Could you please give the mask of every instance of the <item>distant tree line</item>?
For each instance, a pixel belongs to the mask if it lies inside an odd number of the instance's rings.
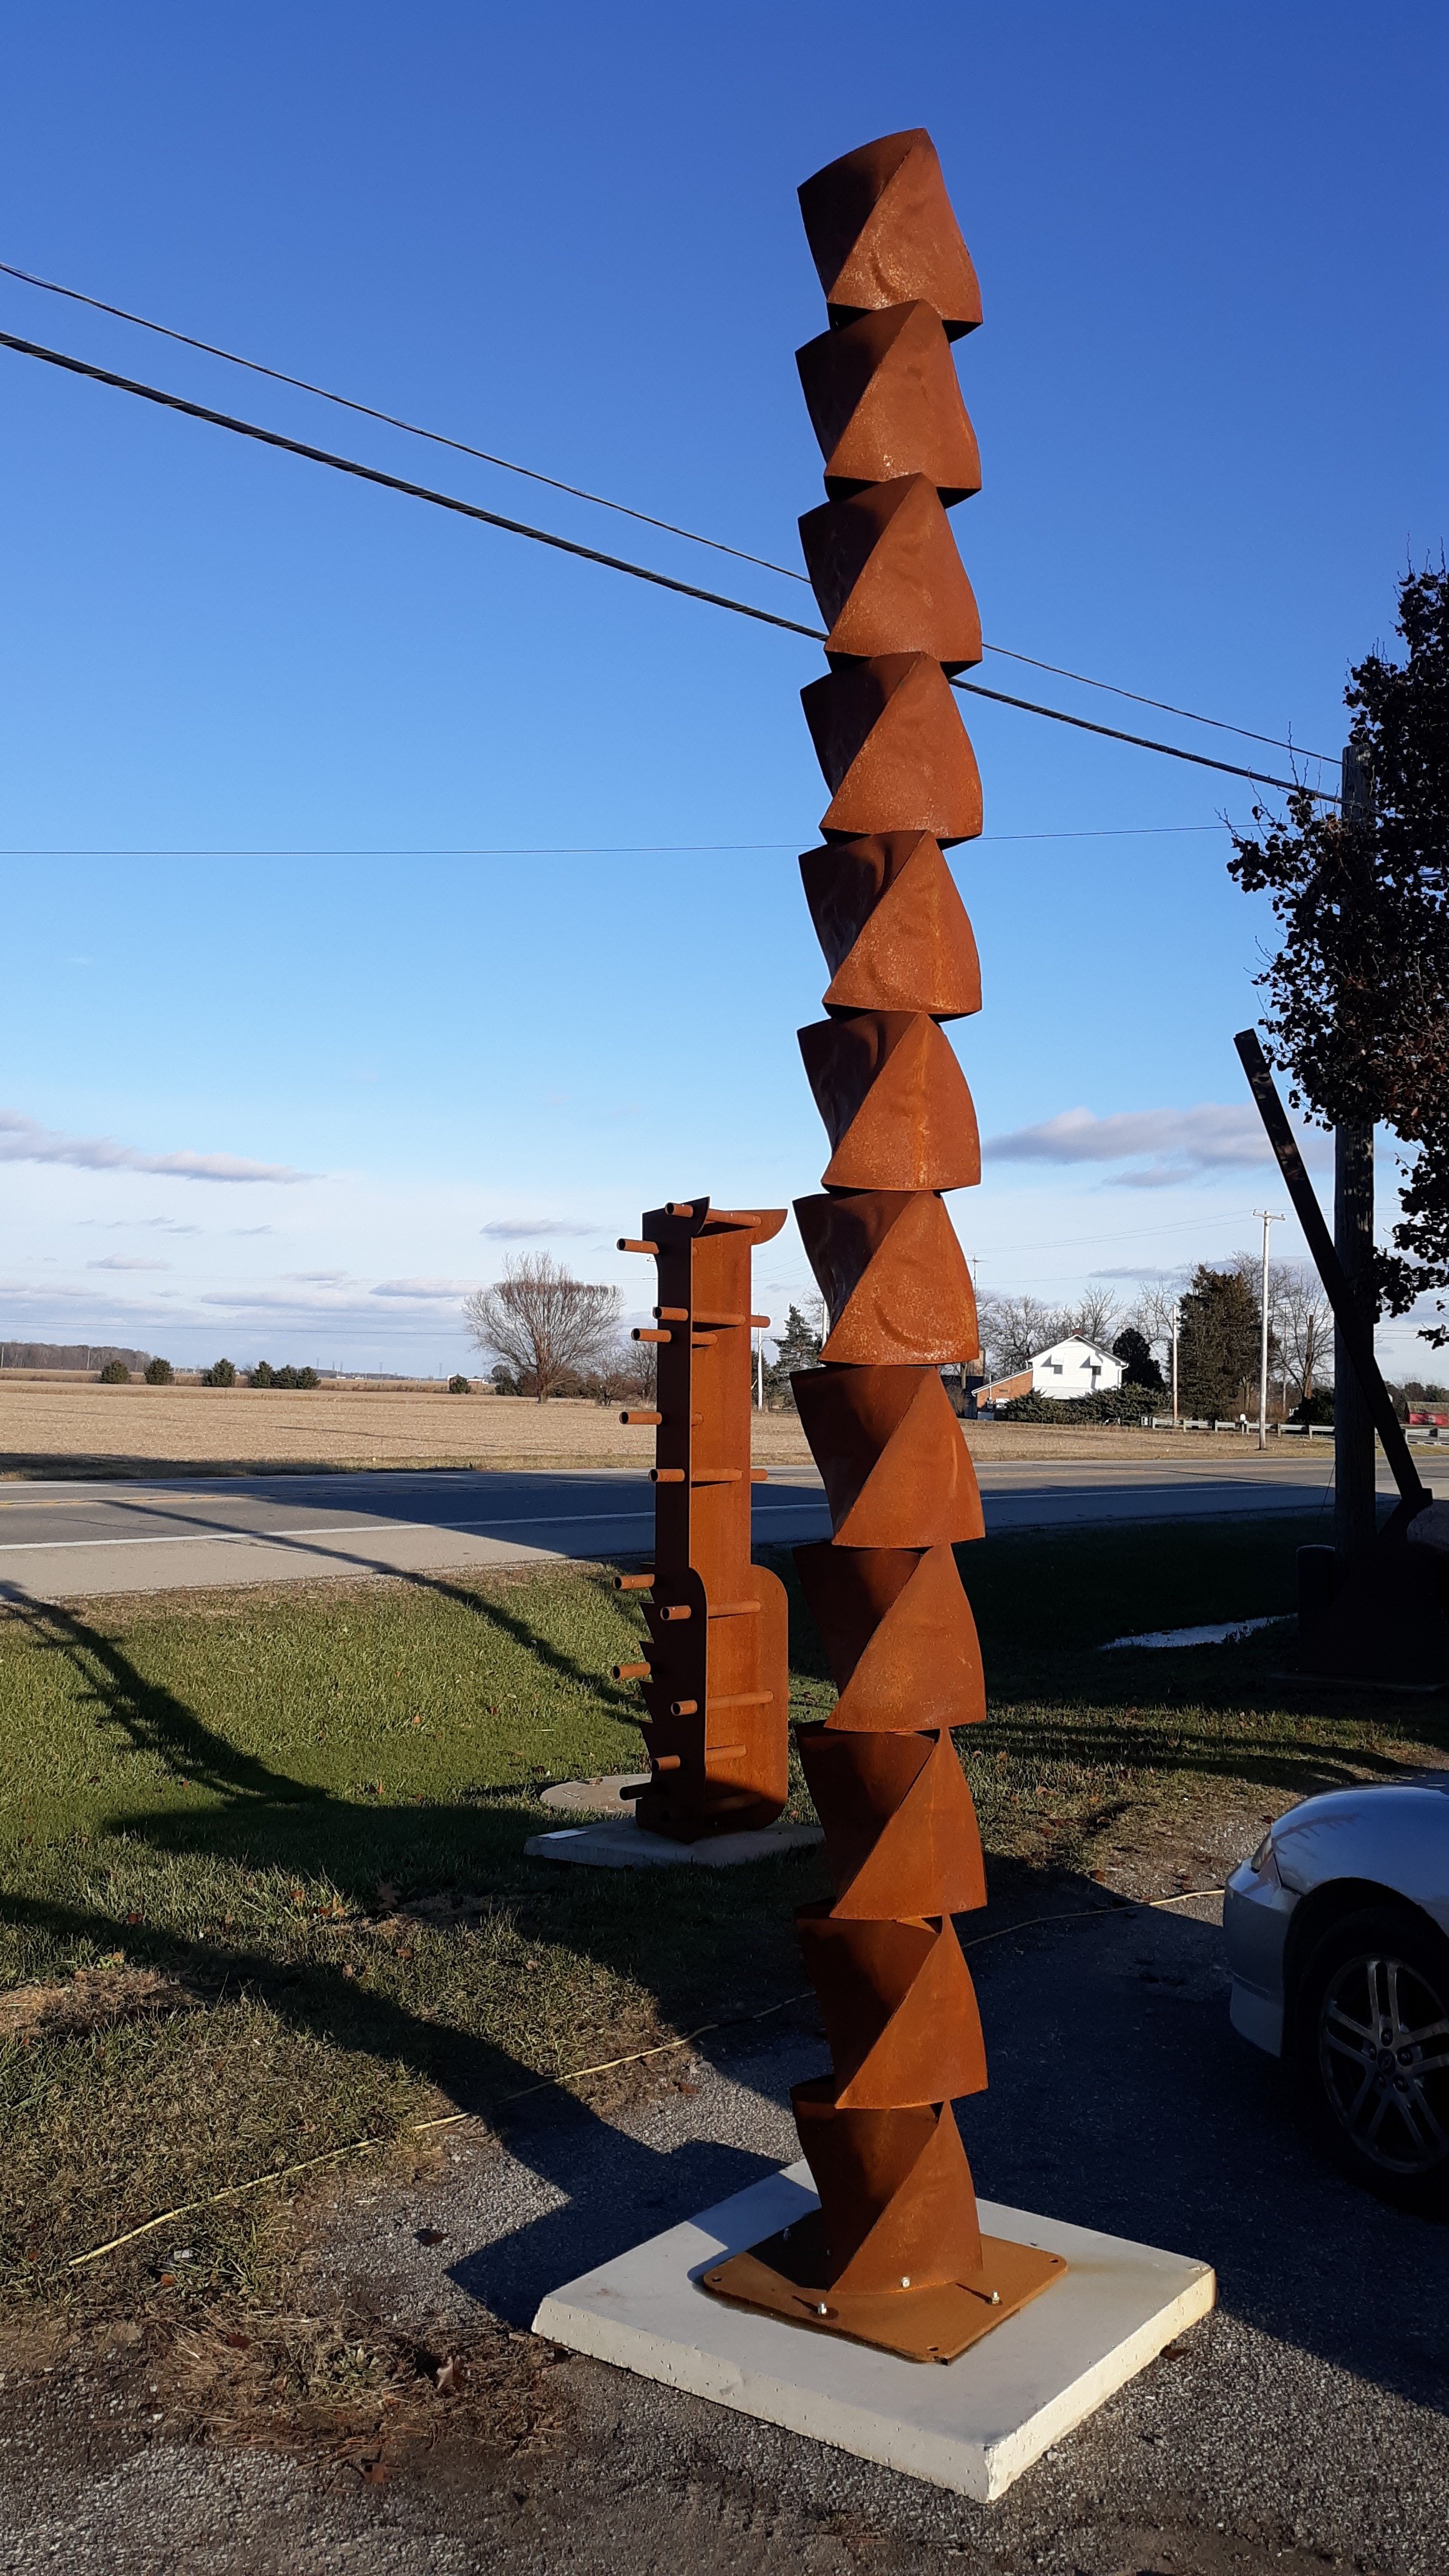
[[[1246,1250],[1221,1269],[1208,1264],[1145,1284],[1125,1304],[1107,1287],[1094,1287],[1072,1304],[1054,1308],[1029,1295],[980,1298],[981,1374],[990,1382],[1021,1372],[1036,1353],[1074,1335],[1123,1362],[1125,1384],[1116,1392],[1065,1400],[1075,1421],[1134,1419],[1169,1402],[1173,1315],[1177,1310],[1179,1410],[1186,1419],[1235,1419],[1244,1411],[1256,1417],[1260,1351],[1261,1263]],[[1307,1263],[1272,1262],[1268,1277],[1270,1414],[1298,1419],[1324,1407],[1332,1383],[1333,1327],[1330,1307],[1316,1273]],[[1034,1396],[1017,1399],[1018,1406],[1039,1407],[1063,1400]]]
[[[86,1371],[118,1361],[131,1373],[143,1373],[151,1356],[146,1351],[101,1343],[64,1345],[42,1342],[2,1339],[0,1343],[0,1369],[48,1369]]]

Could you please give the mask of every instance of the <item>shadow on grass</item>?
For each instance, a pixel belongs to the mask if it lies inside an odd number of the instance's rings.
[[[561,2278],[559,2248],[579,2241],[578,2194],[606,2167],[611,2184],[604,2208],[589,2207],[585,2223],[590,2261],[605,2260],[649,2231],[655,2211],[669,2212],[667,2223],[776,2169],[776,2159],[706,2138],[659,2149],[629,2136],[559,2081],[552,2082],[493,2042],[428,2023],[391,1997],[370,1993],[336,1970],[309,1965],[288,1972],[264,1952],[158,1934],[147,1939],[126,1933],[133,1958],[152,1958],[216,2003],[243,1994],[264,2001],[283,2023],[334,2046],[407,2066],[506,2139],[511,2158],[545,2185],[543,2208],[458,2270],[466,2288],[512,2322],[528,2324],[540,2297]],[[59,1941],[113,1945],[121,1927],[102,1912],[9,1897],[3,1907],[10,1920]],[[153,2212],[141,2207],[124,2213],[132,2224],[142,2224]]]
[[[293,1806],[316,1805],[325,1793],[294,1780],[240,1750],[208,1726],[168,1689],[146,1679],[115,1643],[62,1604],[37,1602],[8,1585],[0,1585],[0,1597],[37,1644],[66,1658],[82,1683],[82,1701],[103,1723],[124,1735],[133,1750],[161,1757],[190,1782],[226,1798]]]
[[[1383,2333],[1345,2313],[1343,2266],[1367,2284],[1407,2251],[1424,2263],[1422,2229],[1370,2208],[1297,2149],[1256,2060],[1242,2073],[1218,1995],[1184,1984],[1218,1940],[1205,1926],[1181,1924],[1163,1934],[1182,1967],[1142,1988],[1141,1933],[1086,1932],[1114,1945],[1097,1966],[1087,1946],[1033,1966],[1037,1932],[975,1952],[993,2054],[993,2091],[963,2116],[983,2185],[1016,2191],[1030,2155],[1055,2141],[1060,2175],[1043,2166],[1032,2188],[1064,2214],[1184,2243],[1222,2264],[1239,2314],[1387,2385],[1422,2389],[1433,2319]],[[235,1752],[172,1694],[148,1684],[121,1648],[72,1611],[24,1605],[30,1630],[70,1657],[108,1720],[207,1783],[216,1806],[124,1820],[123,1832],[173,1856],[192,1851],[315,1872],[362,1898],[384,1877],[430,1888],[448,1880],[509,1907],[580,1958],[626,1972],[679,2029],[797,1988],[787,1921],[790,1898],[814,1893],[815,1864],[780,1861],[723,1883],[708,1872],[681,1872],[676,1884],[527,1862],[520,1846],[539,1820],[521,1801],[371,1809],[300,1785]],[[540,2292],[773,2169],[775,2157],[702,2137],[667,2143],[685,2123],[650,2114],[651,2143],[636,2138],[495,2041],[439,2021],[333,1963],[221,1937],[124,1922],[98,1905],[28,1896],[5,1901],[11,1920],[60,1944],[86,1942],[168,1970],[214,1996],[253,1993],[287,2025],[341,2049],[404,2065],[501,2131],[522,2175],[499,2178],[496,2236],[456,2264],[454,2277],[503,2316],[527,2324]],[[1124,1718],[1075,1730],[1010,1710],[990,1730],[993,1745],[1037,1758],[1227,1771],[1303,1787],[1305,1761],[1323,1765],[1323,1748],[1273,1742],[1266,1729],[1225,1743],[1214,1738],[1199,1695],[1176,1741]],[[1020,1911],[1104,1910],[1101,1889],[1055,1875]],[[777,2099],[796,2049],[788,2044],[747,2058],[747,2081]],[[1102,1691],[1122,1696],[1136,1676],[1114,1657]],[[809,1681],[818,1651],[802,1628],[798,1661]],[[704,2039],[701,2054],[738,2053],[739,2039]],[[968,1940],[999,1923],[995,1914],[962,1925]],[[509,1633],[530,1642],[530,1623],[508,1610]],[[477,1608],[467,1587],[422,1581]]]

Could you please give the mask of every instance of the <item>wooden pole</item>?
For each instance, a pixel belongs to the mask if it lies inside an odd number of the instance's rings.
[[[1335,1544],[1341,1557],[1355,1552],[1372,1541],[1377,1525],[1375,1489],[1376,1461],[1373,1423],[1366,1395],[1353,1368],[1340,1360],[1335,1370],[1334,1419],[1335,1447]],[[1371,1335],[1377,1314],[1372,1288],[1374,1209],[1373,1122],[1349,1121],[1336,1127],[1334,1165],[1334,1243],[1346,1280]],[[1342,755],[1341,812],[1345,824],[1361,828],[1373,819],[1368,777],[1352,745]]]

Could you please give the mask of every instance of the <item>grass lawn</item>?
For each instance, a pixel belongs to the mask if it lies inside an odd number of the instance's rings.
[[[426,2156],[415,2125],[462,2103],[494,2115],[521,2089],[799,1990],[790,1910],[825,1884],[817,1855],[719,1876],[573,1872],[523,1858],[543,1781],[635,1764],[634,1694],[605,1678],[637,1634],[637,1613],[596,1568],[11,1610],[0,1625],[0,2288],[14,2297],[198,2304],[275,2298],[294,2236],[290,2185],[225,2202],[76,2273],[68,2259],[165,2209],[371,2135]],[[1097,1653],[1105,1639],[1143,1629],[1288,1610],[1294,1546],[1319,1529],[1273,1521],[1023,1536],[964,1553],[992,1684],[991,1719],[961,1739],[990,1858],[1164,1892],[1250,1847],[1260,1817],[1325,1783],[1444,1758],[1447,1720],[1439,1702],[1288,1692],[1271,1678],[1290,1650],[1283,1634],[1193,1654]],[[795,1715],[824,1715],[834,1695],[797,1599],[792,1658]]]

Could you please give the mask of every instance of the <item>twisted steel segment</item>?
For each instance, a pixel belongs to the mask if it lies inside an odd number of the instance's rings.
[[[820,1367],[794,1376],[798,1409],[831,1506],[832,1540],[795,1553],[840,1694],[829,1720],[797,1730],[802,1763],[823,1826],[834,1896],[799,1910],[797,1928],[831,2048],[831,2075],[795,2088],[796,2123],[821,2201],[818,2215],[704,2276],[719,2294],[921,2359],[949,2360],[1060,2274],[1059,2259],[984,2239],[952,2102],[987,2084],[980,2016],[952,1917],[986,1902],[979,1828],[950,1730],[985,1716],[980,1650],[953,1549],[984,1534],[977,1480],[939,1369],[979,1351],[972,1284],[941,1195],[981,1177],[975,1109],[943,1023],[981,1008],[977,945],[942,849],[981,832],[981,783],[950,678],[981,659],[980,618],[945,512],[979,486],[979,460],[948,345],[981,320],[977,285],[928,136],[915,130],[864,146],[804,184],[800,202],[833,327],[798,353],[802,382],[825,462],[827,501],[800,521],[807,570],[825,622],[828,671],[801,695],[831,799],[801,876],[829,971],[824,1019],[799,1033],[805,1068],[832,1147],[820,1194],[796,1202],[796,1219],[830,1319]]]

